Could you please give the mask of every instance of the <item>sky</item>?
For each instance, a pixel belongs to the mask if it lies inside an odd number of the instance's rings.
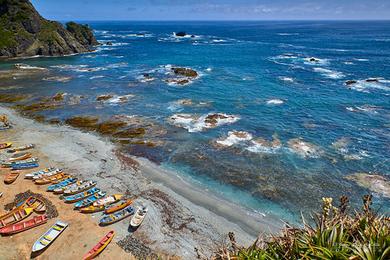
[[[390,0],[224,0],[107,0],[30,0],[43,16],[48,19],[64,21],[73,20],[167,20],[390,20]]]

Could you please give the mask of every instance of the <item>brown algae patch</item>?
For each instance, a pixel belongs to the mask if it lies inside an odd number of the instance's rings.
[[[108,120],[99,124],[95,130],[101,134],[107,135],[111,135],[117,132],[118,132],[118,130],[123,128],[127,126],[127,124],[126,122],[115,120],[117,121],[112,120]]]
[[[29,95],[11,94],[3,93],[1,94],[0,95],[0,102],[3,103],[15,103],[23,101],[31,97]]]
[[[99,118],[95,116],[75,116],[65,120],[65,123],[73,127],[85,129],[89,129],[93,130],[97,128],[97,124],[99,120]]]

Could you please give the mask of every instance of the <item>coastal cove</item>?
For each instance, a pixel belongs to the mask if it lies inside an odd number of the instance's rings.
[[[39,56],[0,60],[0,114],[8,115],[14,128],[0,133],[1,140],[5,142],[8,137],[18,144],[34,143],[48,166],[60,167],[73,175],[97,181],[99,186],[112,193],[124,193],[146,203],[150,210],[141,228],[131,235],[127,230],[128,220],[112,226],[117,233],[113,252],[120,254],[129,237],[134,237],[136,246],[142,244],[158,254],[191,259],[197,257],[193,247],[201,248],[208,257],[219,247],[229,232],[234,232],[238,243],[249,247],[259,235],[277,234],[285,223],[299,226],[301,215],[308,217],[325,197],[348,196],[352,206],[361,206],[361,196],[370,193],[375,197],[373,207],[386,215],[390,208],[390,123],[390,33],[388,21],[362,22],[301,21],[249,22],[173,22],[89,21],[89,25],[100,45],[82,54],[67,53],[60,57]],[[97,214],[81,217],[96,234],[102,235],[97,224]],[[23,179],[16,187],[26,190],[28,186]],[[13,194],[1,199],[11,201]],[[0,190],[12,189],[12,184]]]
[[[185,182],[166,170],[162,169],[153,163],[141,158],[129,157],[120,154],[116,147],[108,139],[89,133],[83,133],[77,130],[64,126],[53,126],[42,124],[20,116],[10,109],[0,107],[0,114],[6,114],[15,127],[7,133],[1,133],[2,140],[9,138],[19,143],[30,142],[36,143],[40,156],[45,158],[45,164],[62,168],[67,173],[97,181],[99,187],[105,188],[114,193],[126,193],[131,197],[147,203],[150,213],[143,226],[134,235],[138,242],[150,247],[155,253],[179,256],[190,260],[195,257],[194,247],[202,245],[204,255],[210,255],[219,245],[228,232],[234,231],[240,243],[251,245],[259,232],[265,234],[278,231],[282,224],[279,220],[261,216],[234,205]],[[101,231],[96,222],[101,214],[85,215],[80,219],[80,213],[75,212],[67,217],[71,222],[76,221],[91,222],[87,227],[95,232]],[[28,180],[24,180],[16,189],[11,186],[2,187],[3,193],[9,193],[8,189],[14,189],[14,194],[25,190],[34,188]],[[115,242],[123,240],[127,235],[127,223],[123,222],[115,226],[116,235]],[[20,250],[12,252],[22,255],[10,255],[10,257],[22,257],[28,248],[20,244]],[[119,255],[124,252],[114,247],[113,252]],[[44,187],[38,187],[37,191],[45,194]],[[12,195],[10,194],[2,198],[12,200]],[[72,231],[77,236],[81,235],[73,227]]]

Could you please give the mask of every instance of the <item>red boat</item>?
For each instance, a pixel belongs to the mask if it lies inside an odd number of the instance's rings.
[[[114,236],[115,231],[109,231],[98,243],[98,244],[93,247],[83,258],[83,260],[89,260],[93,259],[103,251],[112,240]]]
[[[35,227],[43,224],[47,222],[47,215],[44,215],[40,216],[36,216],[32,219],[27,221],[22,222],[11,225],[6,226],[0,229],[0,234],[3,235],[9,235],[18,233]]]

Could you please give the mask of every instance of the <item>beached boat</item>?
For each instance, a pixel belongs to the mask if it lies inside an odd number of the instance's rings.
[[[38,174],[33,174],[35,175],[31,178],[34,180],[40,179],[42,178],[46,178],[51,176],[56,175],[63,172],[62,169],[57,169],[49,168],[48,167],[49,171],[39,174],[38,173],[40,172],[35,172]]]
[[[3,167],[5,167],[9,168],[13,166],[13,165],[17,165],[29,163],[35,163],[39,161],[39,159],[37,158],[30,158],[28,159],[19,161],[9,162],[3,162],[1,163]]]
[[[87,182],[89,181],[85,181],[81,180],[83,181],[78,181],[75,183],[68,186],[58,188],[54,189],[54,194],[64,194],[62,193],[66,190],[69,190],[77,188],[77,187],[82,185]]]
[[[55,184],[48,186],[47,191],[55,191],[53,190],[57,189],[61,188],[66,187],[77,182],[77,178],[73,178],[75,177],[71,178],[70,178],[62,181],[56,184]]]
[[[107,225],[115,223],[123,219],[132,215],[135,211],[133,207],[131,206],[127,206],[127,207],[123,209],[112,214],[108,215],[104,217],[100,220],[99,224],[103,226],[103,225]]]
[[[10,149],[7,150],[8,153],[12,153],[24,151],[35,148],[35,145],[33,144],[28,144],[26,145]]]
[[[86,182],[81,185],[74,187],[69,188],[64,190],[63,193],[65,196],[72,195],[76,194],[89,189],[95,186],[96,184],[96,182],[94,181],[89,181],[87,182]]]
[[[47,222],[47,216],[45,215],[41,215],[43,216],[35,216],[33,219],[18,223],[11,225],[6,226],[0,229],[0,234],[3,235],[9,235],[19,233],[35,227],[43,224]]]
[[[83,260],[91,260],[93,259],[101,253],[108,245],[112,240],[115,234],[115,232],[114,231],[110,231],[90,250],[83,258]]]
[[[11,171],[5,176],[4,183],[7,184],[11,184],[16,181],[16,180],[20,174],[20,172],[16,171]]]
[[[106,194],[106,192],[100,191],[92,196],[78,202],[74,205],[75,209],[80,208],[86,207],[92,204],[99,199],[104,197]]]
[[[36,176],[44,175],[53,171],[58,171],[58,172],[62,171],[59,169],[55,169],[57,168],[49,167],[51,168],[46,168],[42,170],[26,174],[25,177],[27,179],[33,179],[35,175]]]
[[[105,206],[92,206],[94,205],[86,207],[85,208],[81,208],[80,211],[82,213],[93,213],[103,211],[105,210]]]
[[[34,253],[40,251],[45,248],[49,246],[66,228],[69,225],[66,223],[61,221],[57,221],[54,225],[39,238],[34,244],[32,248],[32,252]]]
[[[10,142],[6,142],[4,143],[0,143],[0,149],[6,149],[12,146],[12,143]]]
[[[36,161],[35,163],[25,163],[14,165],[11,166],[12,170],[19,170],[30,169],[34,168],[39,167],[39,165]]]
[[[98,200],[93,203],[93,206],[101,206],[110,205],[119,201],[123,196],[124,195],[119,194],[116,194],[112,195],[102,198]]]
[[[130,199],[125,201],[124,201],[120,204],[109,207],[105,209],[105,214],[110,214],[125,208],[126,207],[132,204],[134,202]]]
[[[71,176],[67,174],[63,173],[58,173],[58,174],[48,177],[35,180],[34,183],[38,185],[43,185],[53,183],[57,183],[65,179],[71,178]]]
[[[6,214],[6,217],[0,219],[0,228],[2,227],[16,223],[26,218],[33,212],[33,208],[24,208],[22,209],[21,209],[11,212],[11,214]]]
[[[70,203],[78,202],[79,201],[87,198],[100,191],[101,190],[95,187],[88,190],[86,191],[78,194],[65,197],[64,200],[65,202]]]
[[[148,211],[147,207],[145,206],[141,206],[143,207],[139,207],[136,212],[132,218],[130,222],[130,226],[134,228],[136,228],[140,226],[144,219]]]
[[[12,162],[14,161],[18,161],[27,159],[33,156],[32,155],[32,154],[28,152],[21,152],[23,153],[18,153],[13,155],[13,156],[8,159],[8,161]]]
[[[33,208],[35,213],[44,213],[46,210],[46,206],[44,202],[42,200],[35,197],[34,196],[30,196],[25,202],[20,205],[24,207],[25,208]]]

